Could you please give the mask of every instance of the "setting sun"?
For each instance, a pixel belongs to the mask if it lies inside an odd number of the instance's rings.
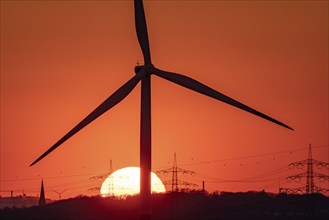
[[[140,191],[140,168],[136,167],[127,167],[122,169],[121,169],[114,172],[106,178],[101,187],[100,193],[103,197],[108,196],[122,196],[138,194]],[[156,174],[152,172],[151,175],[151,186],[152,192],[158,193],[165,192],[165,188],[161,180]]]

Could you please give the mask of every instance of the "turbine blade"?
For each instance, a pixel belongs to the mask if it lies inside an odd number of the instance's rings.
[[[285,124],[260,112],[245,105],[209,87],[191,78],[175,73],[168,72],[160,70],[155,68],[154,70],[154,74],[160,77],[195,91],[213,98],[218,100],[236,107],[243,110],[260,117],[272,122],[289,129],[294,130],[292,128]]]
[[[142,0],[136,0],[134,1],[135,15],[135,26],[138,39],[139,43],[143,53],[144,59],[144,64],[151,64],[151,59],[149,45],[148,35],[146,22],[143,4]]]
[[[93,111],[77,125],[64,136],[50,148],[37,159],[29,166],[31,166],[35,164],[46,156],[54,150],[71,137],[82,129],[101,115],[110,109],[124,99],[133,89],[145,74],[144,70],[141,71],[141,72],[137,74],[132,78],[128,81],[108,98]]]

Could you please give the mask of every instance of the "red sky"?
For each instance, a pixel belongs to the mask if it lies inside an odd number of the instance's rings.
[[[305,183],[293,184],[287,183],[285,177],[307,170],[288,170],[287,165],[292,162],[307,159],[307,145],[312,142],[314,159],[328,161],[328,1],[316,1],[144,1],[149,34],[152,59],[156,67],[190,76],[225,94],[261,111],[293,127],[295,131],[288,130],[222,103],[153,76],[152,81],[152,163],[154,171],[171,166],[176,151],[179,167],[196,171],[196,177],[182,176],[182,179],[201,185],[202,180],[206,180],[206,189],[210,191],[229,191],[264,190],[277,192],[279,187],[296,187]],[[108,172],[109,160],[113,160],[114,169],[139,165],[139,131],[140,85],[124,100],[33,167],[28,167],[32,162],[124,83],[134,75],[133,69],[137,61],[142,63],[142,54],[135,34],[133,1],[1,1],[1,196],[9,196],[8,190],[13,190],[16,195],[23,193],[30,195],[39,194],[40,178],[44,177],[47,197],[57,199],[58,195],[51,190],[67,190],[61,198],[73,197],[80,194],[93,195],[98,192],[87,190],[101,185],[100,181],[89,181],[89,177]],[[163,180],[172,178],[159,176]],[[223,180],[236,180],[231,183]]]

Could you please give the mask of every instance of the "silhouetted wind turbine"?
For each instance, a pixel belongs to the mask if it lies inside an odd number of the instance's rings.
[[[32,166],[46,156],[71,137],[83,128],[124,99],[134,88],[140,80],[141,82],[141,109],[140,132],[140,156],[141,182],[140,186],[141,206],[141,219],[150,219],[151,193],[151,89],[151,75],[153,74],[160,77],[187,88],[231,105],[272,122],[289,129],[293,130],[292,128],[277,120],[247,106],[211,88],[191,78],[175,73],[164,71],[157,68],[152,64],[151,59],[148,36],[147,28],[142,0],[134,0],[135,18],[135,26],[138,39],[144,58],[144,65],[137,65],[134,70],[136,75],[128,81],[101,104],[77,125],[50,148],[30,165]]]
[[[60,192],[59,192],[55,190],[51,190],[54,192],[58,194],[59,196],[59,200],[61,200],[61,195],[66,191],[68,190],[66,189],[64,190]]]

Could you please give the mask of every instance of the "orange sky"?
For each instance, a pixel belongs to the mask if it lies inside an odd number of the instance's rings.
[[[293,162],[306,159],[308,143],[314,144],[313,155],[316,160],[328,161],[328,1],[322,1],[252,1],[148,1],[144,3],[148,27],[152,59],[156,67],[190,76],[229,96],[236,99],[293,127],[293,132],[254,116],[156,77],[152,77],[152,163],[154,171],[171,166],[174,152],[178,153],[178,165],[196,172],[197,176],[181,178],[198,184],[205,179],[208,191],[226,191],[265,190],[275,192],[281,187],[298,186],[305,183],[290,185],[283,178],[302,171],[279,170],[276,175],[267,175]],[[51,190],[67,190],[61,197],[66,198],[81,194],[94,195],[98,191],[88,191],[89,188],[100,186],[100,181],[89,181],[89,177],[108,172],[109,160],[113,160],[114,169],[139,165],[139,132],[140,86],[136,88],[125,100],[84,129],[36,165],[30,168],[32,162],[124,83],[133,76],[135,63],[143,60],[135,33],[133,1],[1,1],[1,191],[13,190],[16,195],[24,192],[29,195],[39,194],[40,178],[44,177],[47,197],[57,199],[58,195]],[[1,192],[1,196],[8,196],[9,192]],[[257,183],[257,176],[265,177]],[[226,182],[222,180],[240,180],[236,182]],[[250,182],[241,181],[244,179],[254,180]],[[243,159],[226,160],[239,157]],[[160,177],[164,180],[171,177]]]

